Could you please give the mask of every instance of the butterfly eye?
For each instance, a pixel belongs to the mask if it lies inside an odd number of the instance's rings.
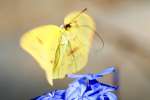
[[[70,28],[71,28],[71,24],[70,23],[65,25],[64,24],[64,29],[67,30]]]

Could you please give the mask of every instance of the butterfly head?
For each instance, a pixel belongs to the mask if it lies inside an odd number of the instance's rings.
[[[67,23],[69,24],[64,24],[60,26],[62,28],[66,30],[66,31],[70,29],[72,27],[71,23]]]

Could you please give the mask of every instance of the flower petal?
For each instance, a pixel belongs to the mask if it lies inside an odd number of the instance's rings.
[[[115,72],[115,68],[114,67],[110,67],[96,74],[84,74],[80,75],[74,74],[69,74],[68,77],[71,78],[77,78],[75,79],[85,78],[91,80],[96,79],[102,77],[107,74],[109,74],[113,72]]]
[[[109,92],[106,94],[109,99],[112,100],[117,100],[117,96],[114,94],[110,92]]]

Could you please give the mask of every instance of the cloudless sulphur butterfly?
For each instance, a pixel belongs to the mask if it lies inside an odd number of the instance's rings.
[[[94,32],[95,32],[95,24],[90,16],[89,16],[85,13],[86,9],[86,8],[81,11],[77,11],[73,12],[66,16],[64,20],[64,24],[59,27],[55,25],[47,25],[38,27],[26,33],[22,36],[20,44],[21,44],[21,47],[31,55],[33,56],[35,60],[39,63],[41,67],[46,73],[47,78],[49,83],[53,86],[53,79],[58,79],[63,78],[68,74],[74,73],[79,71],[80,70],[86,65],[88,58],[89,51],[91,44]]]

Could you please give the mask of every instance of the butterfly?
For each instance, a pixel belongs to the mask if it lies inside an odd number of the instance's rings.
[[[21,37],[20,44],[23,49],[27,52],[40,64],[41,68],[45,71],[47,79],[50,85],[53,85],[53,79],[61,79],[65,77],[66,75],[78,72],[79,71],[85,66],[88,60],[89,51],[92,43],[93,37],[95,30],[95,24],[92,18],[84,12],[87,10],[86,8],[81,11],[76,11],[72,12],[66,16],[64,20],[64,24],[59,27],[60,26],[52,25],[44,25],[31,30],[26,33]]]

